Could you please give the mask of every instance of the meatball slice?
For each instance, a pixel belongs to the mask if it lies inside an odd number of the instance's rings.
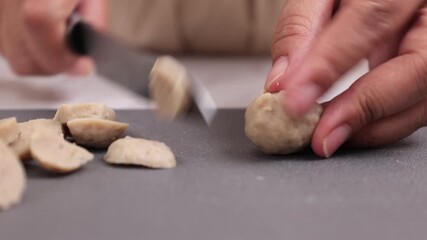
[[[21,162],[18,158],[16,154],[0,139],[0,210],[6,210],[13,206],[17,204],[21,201],[26,185],[26,177],[24,169]]]
[[[137,138],[127,137],[126,138],[120,139],[111,144],[104,158],[105,161],[111,164],[138,165],[147,167],[152,168],[172,168],[176,166],[176,160],[174,155],[170,148],[165,144],[160,142]]]

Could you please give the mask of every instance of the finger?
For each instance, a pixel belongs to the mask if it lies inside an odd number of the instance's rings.
[[[418,128],[426,126],[427,122],[427,101],[425,98],[423,101],[398,114],[376,121],[370,124],[350,139],[349,144],[350,146],[367,147],[376,146],[390,143],[404,138],[417,130]],[[427,47],[425,28],[427,28],[427,3],[419,12],[417,21],[413,25],[410,31],[403,37],[399,50],[399,55],[418,55],[422,61],[426,61],[426,55],[424,52]],[[421,86],[426,83],[421,82],[420,85]]]
[[[401,38],[395,37],[390,40],[382,44],[376,49],[375,48],[371,54],[370,54],[368,59],[369,61],[369,69],[371,70],[385,62],[397,56],[398,54],[398,50],[400,39]]]
[[[272,46],[273,67],[267,78],[265,89],[268,91],[274,92],[282,89],[276,84],[283,81],[285,77],[285,73],[288,67],[291,68],[298,62],[307,51],[309,47],[320,31],[323,26],[331,17],[333,9],[333,0],[322,1],[314,0],[287,0],[281,14]]]
[[[406,54],[393,59],[388,62],[381,65],[364,76],[346,91],[334,99],[328,104],[316,129],[312,141],[312,149],[320,156],[329,157],[353,134],[357,132],[370,123],[379,119],[395,114],[408,108],[425,98],[427,91],[427,67],[424,60],[415,54]]]
[[[8,61],[9,66],[14,73],[20,75],[35,75],[40,74],[40,67],[30,56],[29,58],[29,54],[25,54],[26,52],[25,50],[21,52],[16,52],[6,50],[8,51],[5,51],[4,55]],[[16,46],[19,47],[23,47],[21,46]]]
[[[80,5],[79,10],[80,13],[84,20],[86,21],[99,30],[105,31],[107,29],[108,23],[108,4],[107,0],[83,0]]]
[[[402,29],[409,21],[424,0],[409,0],[402,4],[398,1],[390,0],[386,1],[374,0],[359,0],[350,2],[339,10],[331,23],[319,37],[319,40],[315,43],[299,66],[291,71],[288,76],[288,81],[283,82],[283,88],[287,90],[283,95],[283,104],[289,114],[297,117],[301,116],[310,109],[317,99],[327,91],[336,80],[363,58],[367,57],[368,53],[380,44],[384,39],[388,39]]]
[[[66,28],[66,22],[69,17],[76,6],[77,0],[60,1],[54,0],[25,0],[23,8],[23,16],[26,29],[27,37],[29,44],[29,49],[32,54],[45,73],[52,74],[61,72],[69,68],[77,59],[68,49],[65,44]]]
[[[399,55],[410,54],[416,54],[424,57],[427,55],[425,52],[427,48],[427,30],[426,32],[427,26],[427,2],[418,12],[418,17],[411,27],[409,31],[403,36],[399,49]]]
[[[372,147],[384,145],[396,142],[407,137],[422,127],[427,126],[427,100],[424,100],[419,103],[402,112],[392,116],[381,119],[370,124],[350,139],[347,144],[352,147]]]
[[[22,29],[22,22],[18,21],[16,14],[19,10],[19,5],[16,4],[16,2],[6,1],[1,3],[2,10],[7,9],[9,11],[2,11],[1,16],[3,21],[0,21],[0,28],[1,30],[0,35],[2,40],[1,43],[1,52],[8,61],[9,66],[11,67],[12,71],[18,74],[33,74],[38,72],[40,68],[31,56],[30,52],[29,52],[27,43],[26,38],[23,34]]]
[[[93,70],[95,65],[92,59],[88,57],[80,57],[76,62],[67,72],[69,75],[74,76],[86,76],[90,74]]]

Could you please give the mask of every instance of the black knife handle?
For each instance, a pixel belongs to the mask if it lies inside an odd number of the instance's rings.
[[[95,30],[88,24],[81,20],[78,14],[73,14],[70,18],[68,22],[68,30],[66,38],[66,42],[71,51],[76,54],[85,56],[90,54],[92,44],[91,39],[91,32]]]

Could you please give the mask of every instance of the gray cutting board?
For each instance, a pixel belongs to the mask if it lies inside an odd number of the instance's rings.
[[[164,141],[174,150],[178,161],[177,168],[170,170],[153,170],[135,167],[113,167],[104,163],[101,159],[104,152],[96,152],[97,159],[75,174],[59,177],[48,174],[34,165],[26,166],[29,180],[23,203],[8,211],[0,213],[0,240],[7,240],[78,240],[169,239],[179,240],[272,239],[314,239],[318,240],[349,239],[427,239],[427,130],[421,130],[405,141],[389,147],[359,151],[342,151],[329,160],[318,159],[310,151],[286,157],[271,157],[260,154],[245,137],[243,130],[243,110],[225,110],[220,112],[213,125],[208,129],[197,116],[171,124],[156,121],[150,111],[118,111],[118,120],[131,123],[128,135]],[[15,116],[22,121],[38,117],[53,117],[53,111],[0,111],[0,118]]]

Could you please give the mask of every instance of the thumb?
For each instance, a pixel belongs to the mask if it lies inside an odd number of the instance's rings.
[[[308,50],[325,23],[330,20],[333,12],[334,4],[334,0],[287,0],[284,7],[278,23],[272,46],[272,50],[273,66],[266,80],[265,89],[270,92],[277,92],[282,90],[286,71],[291,68],[299,62]]]

